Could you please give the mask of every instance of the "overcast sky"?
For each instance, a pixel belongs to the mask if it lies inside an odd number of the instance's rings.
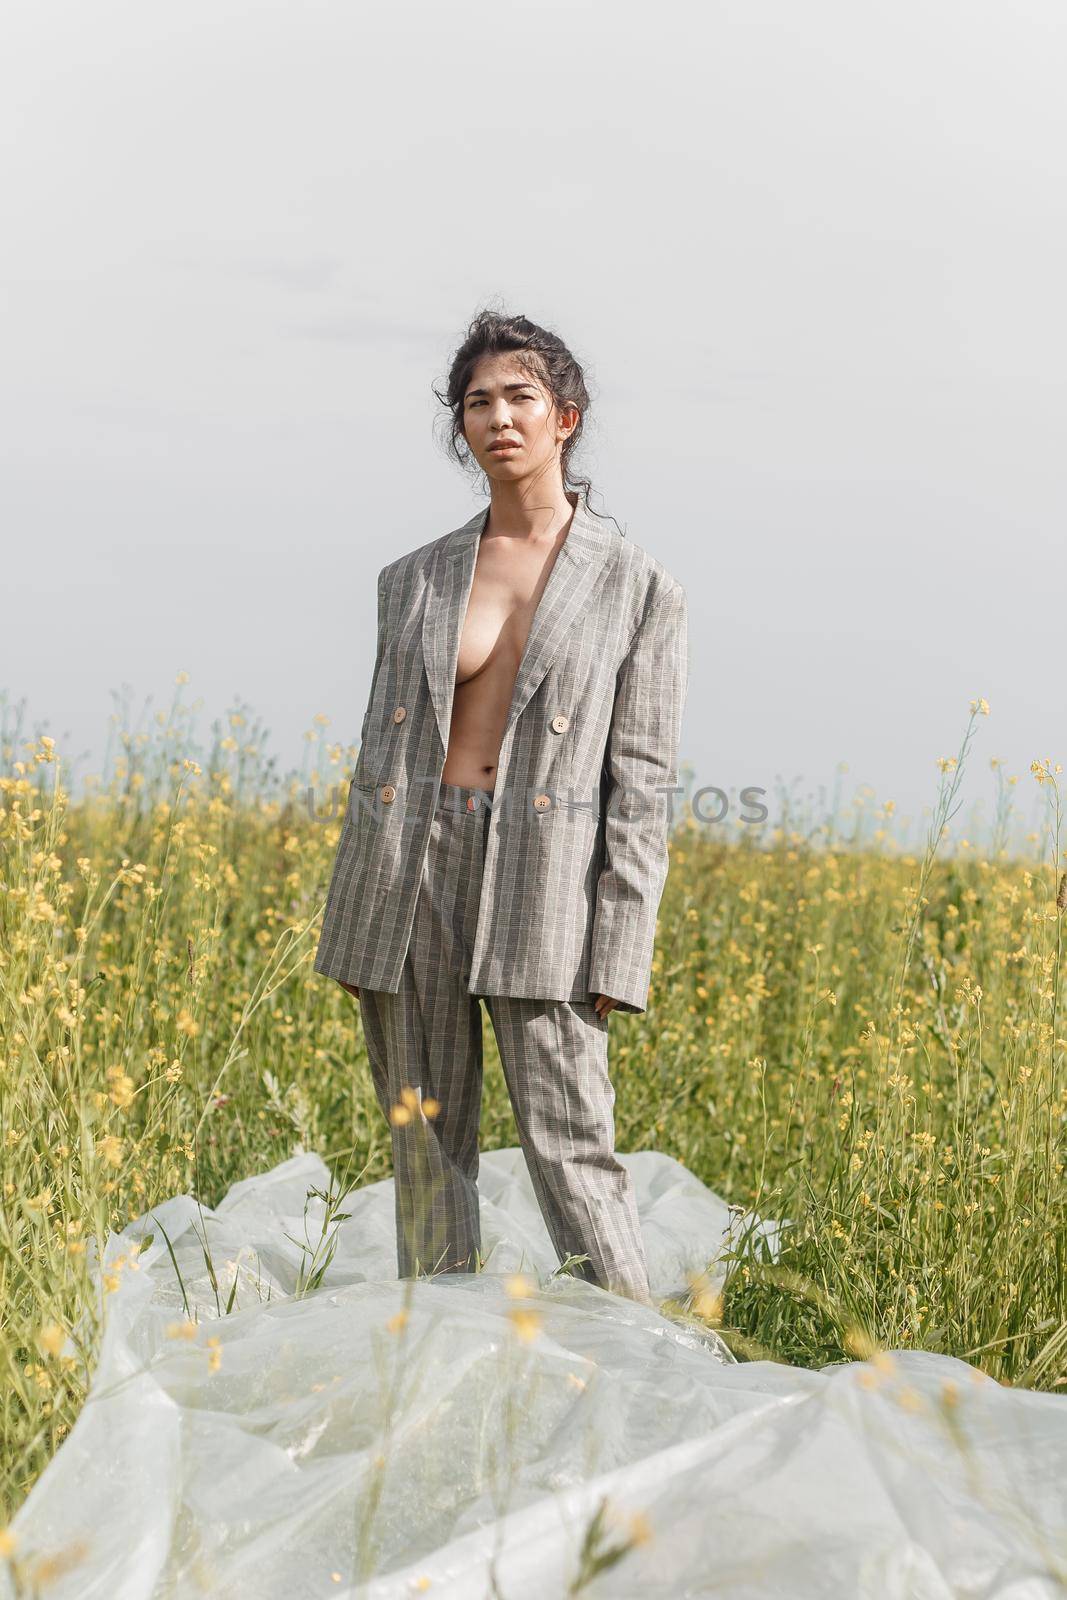
[[[1067,243],[1067,14],[1060,0],[704,4],[364,5],[34,1],[6,12],[0,81],[4,191],[2,430],[6,589],[0,685],[90,770],[103,759],[114,690],[167,707],[180,669],[213,716],[241,697],[265,720],[282,768],[302,763],[304,731],[321,712],[337,740],[357,740],[374,655],[374,578],[384,562],[457,526],[483,503],[439,445],[432,394],[472,313],[490,301],[559,331],[587,367],[594,400],[582,459],[604,508],[686,586],[693,670],[681,749],[699,784],[786,786],[799,798],[841,783],[918,820],[937,794],[937,757],[955,752],[974,696],[987,697],[965,796],[992,810],[991,756],[1002,758],[1030,815],[1034,757],[1064,760],[1065,398]]]

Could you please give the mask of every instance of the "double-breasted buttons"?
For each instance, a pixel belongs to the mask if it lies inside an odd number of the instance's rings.
[[[569,720],[564,714],[558,714],[552,720],[550,725],[553,731],[557,733],[562,733],[566,731],[569,726]]]
[[[407,714],[406,708],[402,705],[398,705],[393,712],[393,722],[399,724],[404,720]]]
[[[396,798],[396,790],[393,785],[389,784],[383,786],[380,792],[380,797],[384,803],[390,803]]]
[[[551,799],[549,795],[545,794],[540,794],[534,797],[533,802],[534,808],[539,811],[543,811],[549,808],[551,804]]]

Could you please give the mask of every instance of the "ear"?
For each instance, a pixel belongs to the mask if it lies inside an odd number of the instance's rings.
[[[572,401],[559,414],[559,425],[563,430],[563,437],[568,437],[578,425],[581,415],[578,407]]]

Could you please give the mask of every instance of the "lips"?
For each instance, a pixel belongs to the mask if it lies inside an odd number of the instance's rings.
[[[508,442],[498,443],[490,446],[490,452],[494,453],[514,449],[521,448],[517,442],[507,441]]]

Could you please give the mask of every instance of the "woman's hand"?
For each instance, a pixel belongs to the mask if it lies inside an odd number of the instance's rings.
[[[359,988],[342,980],[338,979],[338,981],[344,989],[358,999],[359,997]]]
[[[601,994],[595,995],[594,1004],[595,1008],[599,1016],[604,1016],[618,1005],[618,1000]]]

